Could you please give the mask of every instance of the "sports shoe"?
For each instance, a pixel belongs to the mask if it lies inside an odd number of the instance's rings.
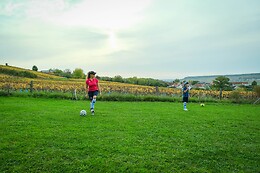
[[[188,111],[188,109],[186,108],[184,108],[184,111]]]
[[[94,109],[91,109],[91,114],[94,115]]]

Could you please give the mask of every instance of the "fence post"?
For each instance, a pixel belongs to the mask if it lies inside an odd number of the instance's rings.
[[[8,95],[10,95],[10,91],[11,87],[10,84],[7,84],[7,89]]]
[[[221,101],[222,97],[222,88],[220,88],[219,98]]]
[[[158,86],[155,87],[156,93],[158,96],[159,94],[159,90]]]
[[[31,81],[30,84],[30,91],[32,94],[33,90],[33,81]]]
[[[73,92],[73,101],[74,99],[77,100],[77,96],[76,89],[74,89]]]

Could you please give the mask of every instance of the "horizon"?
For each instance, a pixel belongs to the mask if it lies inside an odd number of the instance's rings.
[[[152,0],[111,0],[107,1],[97,0],[80,0],[74,1],[62,0],[27,1],[9,0],[2,0],[0,4],[0,64],[6,63],[30,69],[34,65],[43,70],[52,68],[63,69],[69,69],[82,68],[85,72],[93,70],[101,76],[144,77],[158,79],[179,79],[188,76],[198,76],[213,75],[258,73],[260,61],[260,7],[260,1],[256,0],[247,1],[241,0],[220,1],[214,0],[207,1],[203,0],[194,1],[186,0],[166,1]]]
[[[119,75],[120,76],[123,78],[129,78],[133,77],[142,78],[149,78],[157,80],[168,81],[174,80],[177,79],[182,80],[186,78],[197,77],[206,77],[223,76],[234,76],[239,75],[237,76],[242,75],[253,75],[255,74],[260,75],[260,72],[256,72],[254,73],[250,73],[234,74],[229,74],[209,75],[192,76],[186,76],[182,78],[156,78],[140,76],[128,76],[126,77],[119,74],[118,74],[114,76],[104,76],[96,74],[98,75],[96,76],[103,77],[110,77],[112,78]],[[7,63],[9,67],[15,67],[24,69],[28,70],[32,70],[32,68],[27,68],[18,66],[10,65]],[[50,68],[48,69],[38,69],[38,72],[46,73],[44,72],[42,72],[46,70],[47,71],[51,69],[56,69],[58,68]],[[74,69],[69,69],[71,72],[72,73]],[[85,75],[88,73],[83,70],[83,71]],[[67,69],[58,69],[64,71],[65,70]],[[5,66],[7,65],[2,65]]]
[[[227,74],[213,75],[203,75],[203,77],[219,76],[234,76],[239,75],[237,76],[242,75],[247,75],[260,74],[260,72],[254,72],[252,73],[246,73],[234,74],[236,73],[232,74]],[[202,77],[200,76],[185,76],[188,77]]]

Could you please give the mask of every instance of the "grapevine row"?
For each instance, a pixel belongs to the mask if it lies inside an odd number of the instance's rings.
[[[115,92],[119,93],[138,94],[146,95],[149,94],[158,94],[163,95],[178,96],[180,97],[182,92],[181,89],[161,87],[143,86],[131,84],[118,83],[114,82],[100,81],[100,85],[103,93],[108,93]],[[59,80],[33,79],[33,90],[38,91],[52,91],[67,92],[71,92],[75,90],[78,92],[85,92],[85,80]],[[29,90],[32,79],[27,78],[15,77],[7,75],[0,74],[0,89],[21,90]],[[219,91],[209,90],[191,90],[191,96],[202,97],[210,96],[213,97],[219,97]],[[246,98],[256,97],[256,93],[249,91],[242,91],[238,94]],[[232,92],[230,91],[223,91],[223,98],[229,98]]]

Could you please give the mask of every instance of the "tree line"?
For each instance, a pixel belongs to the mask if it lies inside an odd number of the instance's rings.
[[[117,75],[113,77],[107,77],[95,76],[99,79],[105,81],[117,82],[124,83],[140,85],[151,86],[166,87],[170,84],[166,82],[161,80],[149,78],[136,78],[138,77],[123,78],[122,76],[118,75]],[[69,78],[85,79],[87,74],[84,74],[84,72],[81,68],[77,68],[73,71],[72,71],[69,69],[62,70],[54,68],[52,68],[47,71],[44,71],[47,73],[62,77]],[[37,65],[36,67],[35,65],[31,68],[33,69],[31,70],[38,71]]]
[[[155,79],[149,78],[141,78],[135,77],[123,78],[122,76],[118,75],[117,76],[111,77],[100,77],[98,78],[104,81],[108,81],[124,83],[140,85],[151,86],[165,87],[169,86],[169,83],[162,80]]]
[[[117,82],[124,83],[140,85],[151,86],[165,87],[169,86],[170,83],[165,81],[156,79],[148,78],[142,78],[134,77],[124,78],[119,75],[117,75],[113,77],[105,77],[97,76],[98,79],[105,81]],[[71,78],[84,79],[86,78],[86,74],[84,74],[84,71],[80,68],[76,68],[73,72],[69,69],[62,70],[58,69],[53,69],[53,68],[48,70],[48,73],[54,74],[54,75],[67,78]],[[224,76],[220,76],[214,79],[213,82],[212,89],[215,90],[219,90],[221,96],[223,90],[230,91],[235,90],[232,86],[229,78]],[[246,87],[247,86],[240,86],[242,87],[246,90],[253,90],[254,86],[258,86],[255,80],[250,86]],[[200,82],[198,81],[189,81],[191,85],[195,85],[196,84]],[[32,70],[37,71],[39,71],[38,70],[37,66],[33,65]],[[181,82],[180,78],[175,80],[174,79],[173,83],[177,83]],[[182,83],[185,82],[184,80]]]

